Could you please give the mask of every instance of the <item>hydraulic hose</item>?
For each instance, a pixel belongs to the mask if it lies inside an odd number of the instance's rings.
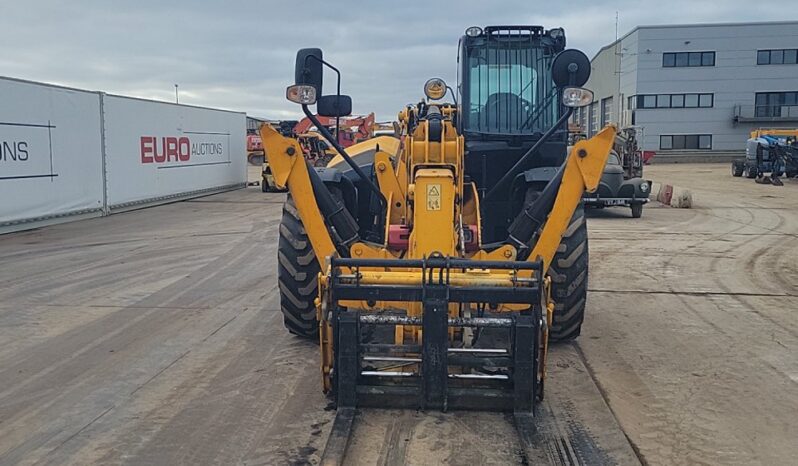
[[[566,160],[558,170],[554,177],[549,181],[537,199],[531,204],[525,207],[522,211],[514,220],[508,229],[508,238],[506,242],[517,248],[519,252],[518,255],[520,260],[525,260],[531,250],[531,244],[532,240],[543,224],[546,220],[553,207],[560,187],[567,162],[567,157]]]
[[[528,159],[539,149],[542,144],[546,142],[557,129],[573,114],[573,107],[567,107],[565,112],[563,114],[535,143],[491,189],[484,197],[483,201],[488,199],[495,195],[502,186],[517,175],[519,170]]]
[[[308,106],[303,104],[302,107],[304,113],[322,135],[336,150],[361,179],[365,181],[372,192],[376,195],[381,207],[377,219],[378,226],[377,230],[379,238],[378,243],[383,241],[384,220],[387,209],[387,201],[377,185],[372,180],[354,161],[347,153],[336,138],[331,134],[327,128],[322,125],[313,113],[309,110]]]
[[[315,169],[311,166],[309,162],[305,161],[308,167],[308,172],[315,199],[320,211],[327,222],[331,227],[338,252],[344,257],[349,257],[349,246],[355,242],[359,241],[358,225],[349,212],[340,201],[335,198],[321,179]]]

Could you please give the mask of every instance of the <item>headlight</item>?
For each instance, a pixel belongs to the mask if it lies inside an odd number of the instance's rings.
[[[470,37],[474,37],[482,35],[483,31],[481,27],[475,26],[471,26],[466,29],[465,34]]]
[[[445,95],[447,90],[447,86],[444,80],[440,78],[431,78],[425,83],[424,88],[424,92],[427,97],[431,100],[438,100],[442,99]]]
[[[315,87],[310,85],[294,85],[288,87],[286,91],[286,98],[290,101],[300,104],[309,105],[315,104],[317,99]]]
[[[590,90],[578,87],[568,87],[564,89],[562,99],[563,105],[570,107],[583,107],[589,105],[593,102],[593,94]]]
[[[643,192],[647,192],[649,189],[649,183],[644,181],[645,182],[640,183],[640,190]]]

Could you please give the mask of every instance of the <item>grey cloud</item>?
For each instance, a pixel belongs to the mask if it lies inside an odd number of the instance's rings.
[[[721,2],[671,1],[598,1],[546,2],[523,0],[494,2],[473,0],[442,2],[407,0],[403,2],[325,1],[280,2],[248,1],[53,1],[5,2],[2,13],[4,27],[0,29],[0,75],[156,99],[173,100],[175,82],[181,87],[181,102],[239,110],[269,118],[299,117],[298,108],[284,99],[284,91],[292,78],[294,52],[301,47],[320,46],[343,73],[342,89],[353,96],[356,113],[375,111],[380,119],[392,119],[403,105],[420,99],[423,82],[434,75],[455,83],[457,40],[467,26],[495,24],[536,24],[565,27],[570,47],[580,48],[590,56],[615,38],[615,11],[620,13],[620,35],[641,24],[735,21],[750,21],[750,2],[735,0]],[[780,20],[793,5],[791,0],[757,2],[757,20]]]

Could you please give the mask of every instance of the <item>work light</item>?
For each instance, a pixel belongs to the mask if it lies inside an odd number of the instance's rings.
[[[587,106],[593,102],[593,94],[590,90],[578,87],[566,87],[563,92],[562,103],[567,107],[572,107],[574,108]]]
[[[467,36],[472,37],[476,37],[482,35],[483,31],[480,27],[476,26],[472,26],[467,28],[465,32]]]
[[[310,85],[294,85],[288,87],[286,91],[286,97],[288,100],[298,104],[311,105],[315,104],[317,99],[315,87]]]
[[[447,86],[444,80],[440,78],[431,78],[425,83],[424,88],[424,92],[427,97],[431,100],[438,100],[442,99],[445,95],[447,90]]]

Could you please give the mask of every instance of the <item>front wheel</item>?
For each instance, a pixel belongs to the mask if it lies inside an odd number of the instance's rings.
[[[278,281],[280,297],[280,305],[285,327],[292,333],[307,338],[317,338],[319,329],[314,300],[318,293],[317,286],[320,267],[293,200],[289,195],[284,205],[282,218],[279,228],[278,257]]]
[[[629,207],[631,207],[631,211],[633,219],[634,218],[641,218],[643,210],[643,204],[641,203],[634,203]]]
[[[563,341],[572,340],[580,335],[585,312],[588,280],[588,264],[589,260],[587,226],[584,208],[581,204],[575,211],[552,262],[549,271],[552,281],[552,294],[556,305],[549,337],[554,341]]]

